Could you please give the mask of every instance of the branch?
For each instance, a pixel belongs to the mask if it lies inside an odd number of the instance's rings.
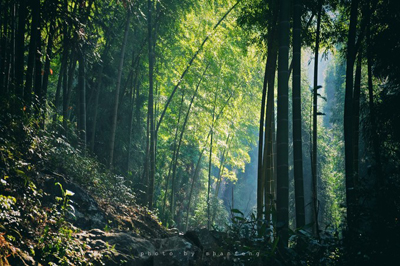
[[[158,131],[164,116],[173,97],[175,93],[182,81],[185,76],[189,70],[194,61],[197,57],[200,52],[209,38],[212,36],[216,29],[228,15],[240,2],[242,0],[238,0],[224,15],[216,24],[213,28],[213,29],[212,33],[208,34],[201,44],[197,51],[195,52],[181,76],[168,99],[160,118],[156,128],[156,135]]]

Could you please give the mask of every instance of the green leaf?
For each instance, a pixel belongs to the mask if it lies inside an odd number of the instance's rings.
[[[231,209],[232,214],[233,213],[237,213],[242,215],[243,217],[244,215],[240,210],[236,209]]]
[[[73,196],[75,193],[67,189],[65,192],[65,195],[68,196]]]

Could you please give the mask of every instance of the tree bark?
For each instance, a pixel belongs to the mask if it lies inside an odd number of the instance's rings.
[[[35,59],[37,55],[37,45],[36,43],[38,39],[37,37],[38,33],[39,20],[40,10],[39,11],[40,5],[40,0],[35,0],[31,2],[32,14],[31,31],[30,35],[30,39],[28,59],[26,76],[26,80],[24,94],[24,99],[28,110],[29,110],[31,103],[32,90],[34,71],[35,63]]]
[[[19,16],[18,21],[18,31],[16,37],[16,44],[15,63],[16,75],[15,73],[16,79],[16,96],[21,99],[23,98],[23,94],[24,88],[23,89],[24,73],[24,54],[25,50],[24,45],[25,27],[26,19],[26,0],[21,0],[20,2],[18,16]]]
[[[128,137],[128,151],[126,163],[126,169],[125,171],[127,175],[129,174],[130,170],[131,161],[132,149],[132,145],[131,143],[134,138],[133,133],[133,126],[134,114],[135,108],[134,108],[136,100],[135,98],[136,96],[136,91],[138,88],[138,67],[137,67],[135,72],[135,78],[133,79],[132,80],[130,98],[130,111],[129,116]]]
[[[42,86],[43,100],[42,104],[45,105],[46,100],[49,76],[51,74],[50,71],[51,66],[50,63],[53,56],[53,48],[54,40],[53,40],[56,29],[55,22],[52,21],[50,26],[50,30],[47,43],[46,55],[46,59],[44,69],[43,82]],[[57,89],[59,88],[58,86]],[[45,118],[44,116],[43,119]]]
[[[14,92],[15,84],[15,57],[16,49],[15,44],[16,31],[16,8],[17,5],[14,1],[11,6],[11,28],[10,35],[9,40],[10,38],[10,44],[9,61],[7,75],[8,76],[7,81],[7,90],[12,93]]]
[[[182,93],[182,96],[179,111],[178,119],[176,127],[175,136],[174,141],[173,154],[171,162],[172,170],[171,188],[170,203],[170,217],[173,221],[174,220],[175,210],[174,202],[175,198],[175,182],[177,163],[177,158],[179,153],[180,143],[178,145],[178,137],[179,127],[181,116],[184,100],[184,93]],[[168,182],[170,175],[170,170],[167,177],[167,182],[166,193],[168,189]]]
[[[266,219],[270,220],[270,216],[273,199],[272,192],[272,186],[274,173],[276,170],[275,166],[273,162],[274,157],[273,152],[273,139],[275,112],[274,108],[275,88],[275,84],[276,68],[278,49],[276,41],[274,41],[276,34],[277,30],[274,30],[274,38],[270,40],[271,45],[269,48],[270,58],[269,56],[270,62],[268,65],[268,84],[267,107],[267,113],[265,122],[267,130],[265,135],[265,139],[263,165],[264,172],[265,178],[264,198],[266,211]]]
[[[192,197],[194,187],[197,177],[198,177],[202,158],[204,150],[203,150],[200,155],[198,160],[196,166],[192,179],[192,182],[189,195],[189,199],[188,204],[186,216],[186,222],[185,231],[189,230],[188,229],[189,217],[190,213],[190,209]]]
[[[313,123],[312,160],[312,191],[313,205],[312,203],[313,211],[313,231],[319,240],[319,230],[318,207],[318,152],[317,154],[318,148],[318,126],[317,122],[318,112],[318,73],[319,55],[320,33],[321,22],[322,8],[322,4],[323,0],[319,0],[318,7],[317,28],[314,54],[314,72],[313,95]]]
[[[1,39],[0,43],[1,47],[0,52],[0,89],[1,87],[0,94],[1,96],[6,95],[7,90],[5,85],[6,81],[6,77],[7,53],[6,54],[7,50],[8,42],[7,44],[8,26],[8,7],[5,3],[5,1],[1,1],[1,10],[3,13],[2,21],[1,19],[2,24],[0,28],[2,34],[0,39]]]
[[[355,228],[354,226],[355,212],[354,214],[355,206],[354,176],[353,157],[353,111],[352,107],[353,103],[353,76],[355,57],[355,43],[358,14],[357,13],[359,0],[352,0],[351,4],[350,23],[348,35],[347,48],[346,78],[345,93],[344,120],[344,131],[345,153],[345,165],[346,187],[347,217],[347,223],[348,229],[351,235]]]
[[[289,46],[289,40],[290,26],[289,15],[290,13],[288,0],[282,0],[281,2],[279,26],[279,42],[278,75],[278,98],[277,121],[277,193],[277,231],[280,238],[280,245],[285,248],[288,244],[288,227],[289,219],[288,206],[289,202],[288,179],[289,175],[288,168],[288,91],[288,68]]]
[[[42,63],[41,59],[42,55],[42,48],[41,27],[41,22],[40,11],[41,13],[40,3],[38,3],[37,11],[39,14],[37,25],[38,28],[36,34],[36,45],[35,50],[36,54],[35,59],[35,64],[34,71],[35,75],[34,82],[34,91],[37,97],[38,102],[36,104],[36,112],[39,119],[40,114],[45,111],[44,110],[43,99],[44,97],[42,89]]]
[[[65,97],[65,109],[66,111],[65,120],[63,120],[63,124],[67,134],[67,122],[70,118],[72,108],[70,105],[69,106],[72,93],[72,89],[75,71],[76,67],[77,59],[75,48],[73,48],[72,47],[70,56],[71,60],[70,62],[70,66],[68,70],[68,75],[66,89],[66,93],[64,97]]]
[[[359,162],[359,126],[360,120],[359,122],[360,110],[360,101],[361,79],[362,55],[361,51],[358,54],[356,69],[354,86],[353,105],[354,122],[353,123],[354,127],[353,132],[354,132],[353,139],[353,153],[354,181],[354,186],[356,190],[356,194],[357,194],[359,174],[359,166],[358,168]]]
[[[294,5],[294,10],[293,43],[293,84],[292,88],[293,90],[292,94],[293,128],[293,143],[294,165],[295,195],[296,219],[296,227],[301,228],[305,226],[304,193],[303,169],[302,150],[302,131],[301,102],[301,15],[302,11],[301,0],[295,0]]]
[[[60,101],[60,97],[62,89],[64,78],[63,80],[64,74],[65,70],[66,72],[67,64],[67,58],[65,54],[66,53],[63,53],[62,58],[57,84],[56,92],[54,102],[54,111],[53,122],[55,122],[56,121],[59,110]]]
[[[214,106],[212,116],[212,120],[210,132],[211,132],[210,146],[209,157],[208,179],[207,194],[207,229],[210,230],[211,221],[210,216],[211,206],[210,198],[211,184],[212,156],[213,143],[214,127],[215,115],[216,103],[217,95],[215,92]]]
[[[257,219],[260,220],[262,219],[263,210],[264,202],[264,197],[265,177],[263,169],[263,157],[267,155],[263,153],[264,144],[263,142],[264,136],[265,106],[267,87],[268,59],[270,56],[268,50],[268,57],[266,63],[264,77],[263,87],[262,94],[261,107],[259,123],[259,132],[258,155],[258,160],[257,183]]]
[[[153,2],[152,0],[148,0],[148,38],[149,60],[149,89],[148,112],[148,117],[150,124],[150,135],[149,166],[149,176],[148,199],[148,206],[151,211],[153,208],[153,203],[155,175],[155,124],[153,111],[154,107],[153,90],[154,82],[153,78],[154,66],[154,51],[152,31],[152,16]]]
[[[86,151],[86,143],[87,145],[86,138],[86,98],[85,65],[85,58],[84,47],[81,47],[81,49],[79,59],[79,67],[78,71],[79,71],[78,79],[79,101],[79,123],[80,127],[78,128],[79,130],[79,134],[82,145],[82,148],[84,152],[85,155]]]

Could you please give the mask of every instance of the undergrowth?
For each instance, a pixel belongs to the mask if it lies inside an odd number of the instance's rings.
[[[59,122],[48,124],[44,130],[38,121],[25,115],[15,116],[3,112],[0,116],[0,124],[4,126],[0,127],[0,265],[13,265],[13,261],[17,260],[27,262],[33,259],[37,262],[47,265],[89,265],[102,263],[103,255],[93,249],[84,241],[75,236],[80,230],[72,225],[66,217],[74,217],[74,209],[69,197],[74,193],[63,188],[61,184],[53,184],[60,187],[58,195],[47,195],[38,185],[45,176],[61,176],[66,180],[70,180],[88,190],[90,194],[124,204],[131,204],[135,203],[135,197],[130,187],[122,178],[114,175],[102,165],[92,155],[86,155],[87,151],[82,150],[77,137],[73,130],[60,130],[61,126]],[[68,138],[64,135],[57,132],[63,132],[67,134]],[[52,202],[46,202],[48,197]]]
[[[255,213],[245,216],[240,210],[231,209],[231,222],[226,225],[225,233],[220,235],[220,240],[223,244],[224,248],[235,255],[233,261],[236,265],[290,265],[294,266],[329,265],[338,265],[342,251],[342,241],[336,232],[325,230],[320,233],[320,240],[308,232],[307,228],[299,228],[294,231],[290,230],[289,247],[282,247],[279,242],[279,239],[272,221],[257,219]]]

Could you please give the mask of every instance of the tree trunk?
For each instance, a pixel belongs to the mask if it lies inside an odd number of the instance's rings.
[[[66,64],[62,74],[63,76],[63,82],[62,86],[63,94],[62,112],[63,118],[63,122],[64,136],[66,136],[67,132],[67,107],[68,81],[68,69],[67,58],[66,60]],[[64,50],[65,55],[66,57],[68,53]]]
[[[296,219],[296,227],[301,228],[305,226],[304,194],[302,150],[302,136],[301,99],[301,15],[302,11],[301,0],[295,0],[294,7],[294,11],[293,42],[293,85],[292,100],[293,108],[292,106],[293,118],[293,143],[294,165],[295,195]]]
[[[225,167],[225,163],[227,150],[229,150],[230,135],[229,133],[226,142],[227,147],[224,148],[222,155],[218,172],[218,176],[216,186],[215,192],[215,196],[214,198],[217,204],[220,187],[222,180],[223,172]],[[214,208],[213,214],[212,218],[211,223],[214,223],[215,217],[217,212],[217,208]]]
[[[13,13],[12,12],[12,5],[9,5],[4,8],[4,20],[2,41],[2,45],[3,49],[2,54],[3,61],[2,59],[3,64],[0,75],[0,79],[2,87],[2,93],[6,96],[8,96],[9,90],[8,91],[9,77],[10,63],[11,61],[10,54],[12,54],[12,44],[11,39],[12,31],[9,26],[9,25],[13,19],[13,16],[9,14]]]
[[[278,35],[278,32],[276,26],[278,17],[278,13],[277,4],[274,7],[274,15],[273,24],[275,27],[270,27],[271,34],[268,43],[268,49],[267,78],[268,85],[267,106],[267,114],[265,119],[266,131],[264,145],[263,170],[265,177],[264,199],[265,205],[266,219],[269,220],[271,211],[272,203],[274,199],[272,195],[272,188],[274,173],[277,171],[273,162],[274,158],[273,151],[273,138],[275,114],[275,87],[276,65],[276,60],[278,56],[278,44],[276,40]]]
[[[190,213],[190,209],[192,197],[194,187],[197,177],[198,177],[202,158],[204,150],[203,150],[200,155],[198,160],[196,166],[192,179],[192,182],[189,194],[189,198],[187,210],[186,217],[186,222],[185,231],[189,230],[188,229],[189,217]]]
[[[110,170],[113,166],[114,154],[117,123],[118,114],[119,98],[121,83],[122,76],[122,72],[124,61],[126,47],[129,31],[131,15],[131,13],[129,9],[127,12],[127,17],[124,34],[124,39],[122,45],[120,57],[120,61],[118,71],[118,75],[115,93],[115,98],[113,111],[113,115],[111,131],[111,137],[109,151],[109,161],[108,163]]]
[[[70,106],[70,99],[71,99],[73,83],[77,60],[77,56],[76,54],[75,47],[71,49],[70,59],[71,57],[70,67],[68,71],[67,87],[66,91],[65,100],[66,108],[65,125],[65,129],[67,129],[67,122],[70,118],[70,116],[72,112],[72,106]]]
[[[259,123],[259,132],[258,155],[258,160],[257,183],[257,219],[260,220],[262,219],[263,209],[264,203],[265,177],[263,169],[263,159],[266,155],[265,153],[263,154],[264,145],[263,141],[264,137],[264,132],[265,110],[265,106],[267,90],[267,84],[268,66],[270,55],[268,50],[268,57],[266,63],[264,77],[263,87],[262,94],[261,107]],[[269,41],[267,45],[270,45]]]
[[[354,178],[354,184],[356,191],[355,193],[357,194],[359,174],[359,166],[358,168],[359,162],[359,126],[360,120],[359,122],[360,110],[360,100],[361,80],[362,54],[360,50],[358,57],[356,69],[354,86],[353,105],[353,109],[354,119],[353,123],[354,127],[353,132],[354,133],[353,138],[353,156]]]
[[[8,26],[8,7],[5,2],[6,1],[1,1],[1,7],[0,12],[4,12],[3,13],[2,21],[1,19],[2,24],[0,28],[1,32],[0,45],[1,45],[0,52],[0,95],[2,96],[6,94],[6,85],[5,87],[6,79],[5,81],[6,76],[7,54],[7,50],[8,42],[7,44]]]
[[[31,103],[32,89],[34,69],[35,63],[35,59],[37,55],[37,45],[36,43],[38,39],[36,36],[38,35],[38,31],[40,15],[40,0],[35,0],[31,2],[32,14],[31,30],[30,37],[29,51],[27,67],[26,78],[25,88],[24,93],[24,97],[25,103],[29,111]]]
[[[40,115],[44,110],[43,99],[44,97],[42,89],[42,63],[41,59],[42,55],[42,49],[41,28],[41,24],[40,19],[41,21],[40,12],[41,12],[40,3],[39,4],[37,12],[39,13],[39,20],[37,26],[38,28],[36,34],[36,45],[35,50],[36,54],[35,59],[35,66],[34,71],[35,75],[34,84],[34,90],[37,97],[36,110],[37,115],[38,119]]]
[[[149,89],[148,112],[148,119],[150,123],[150,135],[149,166],[149,175],[148,200],[148,206],[151,211],[153,209],[153,205],[155,174],[155,124],[153,110],[154,106],[153,91],[154,82],[153,78],[154,66],[154,51],[152,31],[152,14],[153,2],[152,0],[148,0],[148,38],[149,60]]]
[[[313,209],[313,231],[315,235],[319,238],[319,230],[318,207],[318,158],[317,151],[318,127],[317,123],[318,109],[318,74],[319,54],[320,32],[321,23],[322,7],[322,0],[319,0],[318,7],[317,28],[314,55],[314,72],[313,95],[313,123],[312,160],[312,195],[313,201],[312,205]]]
[[[63,52],[62,60],[59,72],[59,74],[56,91],[54,102],[54,111],[53,122],[55,122],[56,121],[59,110],[60,101],[60,97],[64,79],[63,80],[64,74],[65,70],[66,72],[67,64],[67,58],[65,54]]]
[[[56,29],[55,22],[51,22],[49,35],[48,37],[46,53],[46,59],[44,69],[43,82],[42,86],[43,100],[42,104],[45,105],[47,93],[48,83],[50,72],[50,67],[51,67],[50,63],[53,56],[53,45],[54,41],[53,39]],[[58,86],[57,89],[59,88]],[[43,119],[45,118],[44,116]]]
[[[174,220],[175,210],[174,205],[175,183],[176,171],[177,163],[177,159],[179,152],[180,144],[180,142],[178,146],[178,137],[179,127],[181,116],[184,100],[184,93],[182,93],[182,96],[180,105],[178,118],[176,128],[174,141],[173,150],[173,154],[171,162],[171,166],[168,173],[167,180],[166,193],[168,189],[168,183],[170,176],[171,167],[172,167],[172,175],[171,185],[170,206],[170,217],[173,221]],[[165,199],[164,202],[165,204]]]
[[[289,202],[288,179],[289,175],[288,168],[288,91],[288,68],[289,46],[289,41],[290,25],[289,16],[290,12],[289,7],[289,0],[282,0],[280,3],[281,5],[279,27],[279,38],[280,44],[279,48],[278,71],[278,98],[277,121],[277,193],[277,231],[280,238],[280,243],[282,247],[286,247],[288,243],[288,227],[289,219],[288,206]]]
[[[91,134],[90,141],[90,149],[93,153],[95,149],[96,136],[97,124],[98,109],[100,92],[102,87],[102,83],[103,71],[104,67],[102,64],[100,71],[99,78],[98,76],[98,81],[96,85],[95,97],[93,110],[94,112],[92,120]]]
[[[18,16],[19,16],[18,23],[18,31],[16,37],[16,44],[15,63],[16,75],[15,73],[16,79],[16,96],[21,99],[23,98],[23,94],[24,88],[23,89],[24,73],[24,51],[25,53],[24,43],[26,16],[26,0],[21,0],[20,2]],[[17,101],[20,102],[20,100]]]
[[[209,155],[209,162],[208,177],[207,196],[207,229],[210,230],[210,224],[211,222],[210,215],[211,205],[210,207],[211,202],[210,201],[211,181],[212,156],[214,128],[215,113],[216,105],[217,94],[215,94],[214,105],[212,117],[211,130],[210,148]]]
[[[133,121],[135,108],[134,107],[135,103],[136,91],[138,87],[138,67],[137,67],[135,72],[135,78],[133,79],[132,80],[130,98],[130,111],[129,116],[128,137],[128,151],[126,163],[126,174],[128,175],[130,171],[131,159],[132,149],[132,145],[131,143],[134,138],[133,133]]]
[[[84,49],[82,46],[81,49],[79,59],[79,73],[78,77],[79,109],[79,123],[80,127],[78,128],[79,132],[80,139],[82,144],[82,148],[85,154],[86,148],[86,94],[85,73],[85,58]]]
[[[11,22],[10,43],[11,41],[10,50],[10,58],[8,67],[8,80],[7,78],[8,84],[8,91],[12,93],[14,92],[15,82],[15,53],[16,53],[15,49],[16,49],[15,45],[16,29],[16,3],[12,3],[11,12]]]
[[[347,217],[347,225],[351,236],[355,228],[354,223],[355,215],[354,211],[356,206],[355,205],[354,177],[353,156],[353,80],[353,76],[355,57],[355,43],[358,15],[357,13],[359,0],[352,0],[351,4],[350,23],[348,36],[347,51],[346,76],[345,95],[344,118],[344,130],[345,152],[345,165],[346,187]]]

